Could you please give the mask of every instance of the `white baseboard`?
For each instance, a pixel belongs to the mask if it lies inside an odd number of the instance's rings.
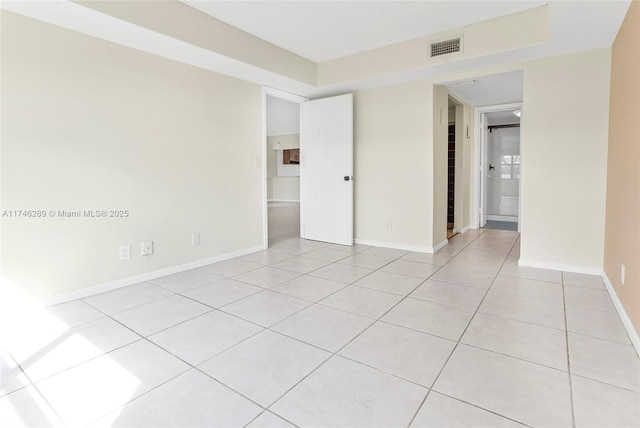
[[[602,278],[612,300],[615,308],[628,334],[633,346],[635,349],[637,354],[640,355],[640,337],[624,308],[618,296],[612,283],[606,274],[606,272],[602,272]]]
[[[520,258],[518,262],[520,266],[540,268],[545,269],[562,271],[576,273],[580,273],[594,275],[602,275],[602,268],[584,266],[578,265],[573,265],[550,263],[524,259]]]
[[[264,249],[262,245],[253,247],[221,255],[159,270],[117,280],[107,283],[93,286],[79,290],[44,299],[40,302],[45,306],[49,306],[67,302],[92,296],[142,282],[147,281],[197,268],[219,262],[260,251]]]
[[[443,240],[443,241],[436,245],[430,250],[433,250],[428,252],[432,253],[436,253],[439,250],[448,245],[448,239]]]
[[[358,239],[354,239],[354,243],[357,244],[388,248],[397,249],[415,252],[428,253],[433,253],[434,249],[431,247],[402,244],[385,242],[365,240]]]
[[[462,231],[460,233],[464,234],[465,233],[472,229],[472,225],[468,225],[464,227],[463,227]]]

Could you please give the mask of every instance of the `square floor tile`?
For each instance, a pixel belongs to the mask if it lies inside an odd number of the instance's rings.
[[[481,289],[450,283],[435,281],[430,279],[425,282],[410,295],[411,297],[423,300],[454,306],[473,311],[477,309],[486,293],[486,291]]]
[[[321,305],[316,304],[273,326],[271,329],[302,341],[332,352],[336,352],[361,332],[373,322],[371,319]]]
[[[479,312],[516,320],[537,324],[548,327],[559,329],[565,329],[565,319],[562,301],[554,302],[549,302],[547,298],[530,297],[499,292],[489,291],[478,310]]]
[[[302,274],[306,274],[310,272],[325,266],[331,264],[331,262],[313,258],[301,256],[296,256],[298,257],[291,258],[276,264],[272,266],[274,267]]]
[[[408,295],[425,280],[422,278],[381,271],[376,271],[354,283],[356,285],[376,290],[383,291],[404,296]]]
[[[0,426],[5,427],[65,427],[39,393],[32,385],[21,389],[10,394],[0,397]]]
[[[626,344],[631,344],[628,334],[617,313],[615,312],[604,311],[577,306],[566,305],[567,330],[572,332]]]
[[[562,284],[562,271],[543,269],[531,267],[515,265],[504,265],[500,272],[501,275],[512,276],[528,279],[557,283]]]
[[[140,339],[140,336],[110,318],[103,318],[57,334],[26,338],[20,349],[13,349],[14,356],[20,363],[31,380],[35,382],[77,365]]]
[[[312,346],[267,330],[245,341],[199,366],[201,370],[254,401],[266,407],[271,404],[312,371],[329,358],[331,354]]]
[[[29,385],[31,384],[29,380],[13,358],[5,351],[0,347],[0,397]]]
[[[265,288],[270,288],[300,276],[300,274],[298,273],[271,267],[265,267],[254,270],[233,277],[234,280],[243,282],[248,284]]]
[[[412,276],[426,279],[432,275],[439,267],[434,265],[412,262],[404,260],[397,260],[387,265],[382,269],[383,271]]]
[[[147,282],[132,285],[109,292],[83,299],[92,306],[107,314],[113,314],[164,298],[173,294],[172,292],[163,288]]]
[[[264,412],[245,427],[250,428],[295,428],[295,425],[288,422],[272,413],[268,411]]]
[[[269,249],[276,249],[281,251],[298,255],[304,254],[325,247],[329,244],[314,241],[297,238],[294,238],[276,242],[271,242],[271,238],[270,240]]]
[[[398,295],[351,285],[335,293],[321,301],[320,304],[371,318],[377,319],[399,302],[403,297]]]
[[[229,279],[195,288],[181,293],[182,295],[212,307],[218,308],[246,297],[263,291],[263,288],[251,285],[230,279]]]
[[[568,336],[569,342],[569,356],[572,373],[578,375],[635,391],[640,393],[640,360],[632,346],[581,335],[570,332]]]
[[[454,342],[412,330],[382,322],[376,322],[340,351],[339,355],[352,359],[385,372],[430,388],[455,346]]]
[[[189,369],[189,366],[146,340],[141,340],[46,379],[38,383],[38,388],[67,426],[83,426],[98,419],[135,398]]]
[[[416,416],[410,428],[441,428],[446,427],[469,428],[511,428],[524,427],[524,425],[469,404],[432,391]]]
[[[312,302],[316,302],[347,286],[346,284],[308,275],[304,275],[272,288],[271,290]]]
[[[262,264],[247,261],[239,259],[233,259],[201,267],[200,269],[210,273],[228,278],[253,270],[263,267]]]
[[[193,269],[191,270],[151,280],[149,282],[171,291],[178,293],[184,291],[207,284],[222,280],[222,276],[213,274],[199,269]]]
[[[576,428],[590,427],[594,428],[609,427],[640,427],[640,394],[604,383],[585,378],[580,376],[572,375],[572,385],[576,424]]]
[[[148,337],[150,340],[181,359],[193,365],[199,364],[231,347],[262,330],[259,326],[218,311],[212,311]]]
[[[338,263],[361,267],[371,269],[378,269],[382,267],[396,259],[392,257],[383,257],[359,253],[353,255],[344,259],[339,260]]]
[[[516,295],[526,297],[530,297],[561,305],[563,301],[563,288],[561,284],[508,276],[498,275],[491,287],[491,292],[498,292]]]
[[[373,248],[371,246],[360,244],[354,244],[350,246],[348,245],[334,244],[330,244],[322,248],[324,248],[346,252],[352,254],[358,253],[368,249]]]
[[[585,307],[591,309],[613,312],[616,311],[610,296],[607,290],[594,289],[576,286],[564,285],[565,297],[565,303],[569,305]]]
[[[473,311],[466,310],[447,305],[425,301],[408,297],[396,306],[382,318],[383,321],[421,331],[448,339],[453,340],[458,340],[467,326],[473,315]]]
[[[158,332],[172,326],[212,310],[211,308],[181,296],[173,295],[138,307],[114,314],[112,317],[143,336],[147,336]]]
[[[299,426],[384,427],[407,426],[428,391],[424,388],[341,357],[333,357],[272,406],[273,411]]]
[[[265,265],[272,265],[297,256],[294,254],[279,250],[270,248],[266,250],[260,251],[244,256],[240,258],[242,260]]]
[[[491,273],[487,273],[470,270],[466,270],[454,267],[451,267],[447,265],[434,274],[430,279],[434,280],[479,288],[484,289],[488,289],[491,285],[495,277],[495,275]]]
[[[193,369],[169,381],[118,410],[106,416],[91,426],[91,428],[106,427],[189,427],[194,428],[243,426],[262,411],[260,407],[197,370]]]
[[[572,425],[570,390],[568,373],[461,344],[457,347],[434,386],[434,391],[439,392],[531,426],[549,426],[556,427]]]
[[[578,273],[567,272],[563,272],[563,283],[566,285],[570,285],[583,287],[597,289],[605,289],[604,283],[602,277],[598,275],[590,275]]]
[[[383,257],[395,258],[399,258],[409,253],[408,251],[397,249],[381,247],[372,247],[362,252],[363,254],[376,256]]]
[[[488,263],[477,261],[472,261],[461,259],[455,257],[447,263],[446,267],[454,269],[461,269],[463,270],[480,272],[492,275],[494,276],[500,271],[501,265],[496,263]]]
[[[354,266],[337,264],[335,263],[314,271],[310,273],[310,275],[348,284],[350,284],[360,279],[373,272],[373,270]]]
[[[246,320],[265,327],[268,327],[292,315],[310,305],[310,302],[306,301],[282,294],[266,290],[260,293],[251,296],[228,305],[221,308],[221,310]]]
[[[564,371],[567,371],[567,348],[565,331],[541,326],[534,324],[478,313],[474,317],[461,341],[467,344]]]
[[[339,250],[334,250],[325,248],[321,248],[304,254],[305,257],[317,259],[329,262],[335,262],[342,259],[349,257],[349,253]]]
[[[430,253],[410,252],[400,258],[407,261],[425,263],[439,266],[443,265],[452,258],[452,255],[447,254],[438,252],[434,254]]]
[[[97,320],[105,316],[104,314],[95,309],[95,308],[80,300],[76,300],[71,302],[63,303],[58,305],[50,306],[43,310],[60,322],[64,324],[64,326],[69,328]]]

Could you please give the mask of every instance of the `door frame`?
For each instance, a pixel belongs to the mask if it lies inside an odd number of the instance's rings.
[[[523,166],[526,160],[522,155],[523,143],[522,132],[522,128],[524,124],[524,114],[522,102],[512,103],[488,106],[483,106],[474,108],[474,170],[473,213],[472,222],[475,229],[484,226],[480,224],[481,217],[481,210],[486,209],[483,205],[483,183],[486,179],[486,172],[487,168],[486,161],[487,123],[481,120],[486,113],[516,110],[521,110],[520,125],[520,149],[521,157],[519,186],[518,227],[518,232],[521,232],[522,216],[521,217],[522,197],[522,174]]]
[[[259,167],[262,175],[262,217],[263,239],[263,250],[268,248],[268,214],[267,173],[267,152],[269,149],[267,143],[267,110],[266,106],[267,96],[270,96],[300,104],[309,100],[309,98],[270,87],[262,86],[262,100],[261,149],[261,155],[256,158],[256,167]],[[302,217],[301,224],[302,226]]]

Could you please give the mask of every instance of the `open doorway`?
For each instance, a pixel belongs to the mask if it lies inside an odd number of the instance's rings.
[[[482,109],[480,113],[481,153],[480,179],[481,183],[481,203],[479,209],[480,227],[494,229],[519,231],[520,195],[520,175],[522,160],[520,149],[520,133],[521,104],[515,104]]]
[[[300,236],[300,115],[299,101],[281,98],[267,93],[265,100],[266,141],[265,153],[266,165],[266,248],[282,241]]]
[[[461,132],[463,124],[463,106],[452,98],[448,97],[448,104],[447,152],[447,239],[451,238],[462,230],[462,198],[461,175],[462,169],[461,136]]]

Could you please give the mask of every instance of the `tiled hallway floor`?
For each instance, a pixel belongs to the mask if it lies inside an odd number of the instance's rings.
[[[640,427],[640,363],[600,277],[518,267],[518,233],[508,231],[478,230],[456,236],[436,255],[357,245],[351,248],[291,238],[277,241],[269,250],[49,308],[38,317],[25,315],[16,325],[2,352],[2,382],[0,386],[0,426],[248,427],[459,427],[533,426],[538,427]]]

